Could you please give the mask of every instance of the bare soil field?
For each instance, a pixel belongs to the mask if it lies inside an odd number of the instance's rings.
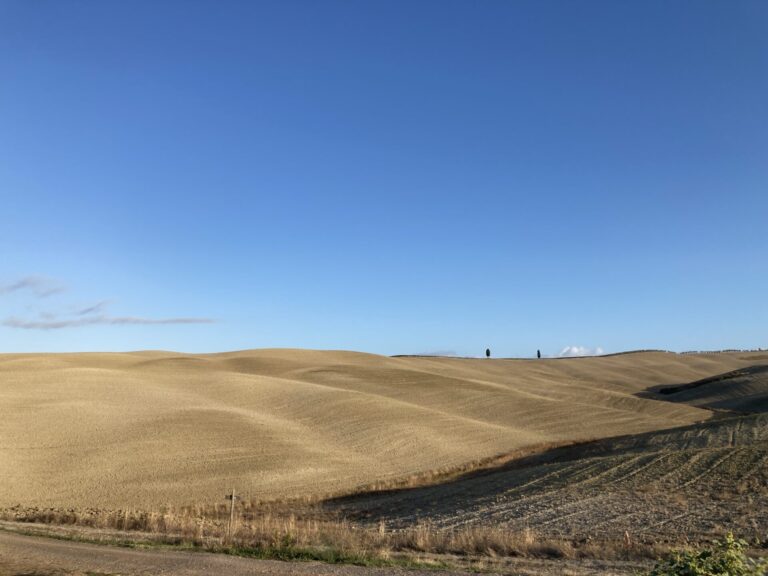
[[[156,352],[121,354],[7,355],[0,359],[0,527],[17,535],[0,534],[0,574],[88,574],[119,565],[123,574],[161,570],[182,574],[198,574],[202,565],[235,573],[302,574],[308,569],[234,558],[197,560],[177,551],[114,551],[77,542],[49,543],[17,534],[28,532],[106,543],[188,546],[199,550],[255,553],[259,557],[367,563],[368,568],[321,568],[327,574],[386,574],[404,562],[416,570],[425,565],[520,574],[629,574],[647,568],[653,559],[686,542],[702,543],[731,531],[749,539],[757,556],[768,535],[768,377],[766,353],[677,354],[648,352],[603,357],[536,361],[377,356],[344,352],[266,350],[195,356]],[[234,487],[241,495],[231,528],[223,494]],[[26,563],[7,563],[10,557],[23,557]]]
[[[529,529],[542,536],[560,536],[583,541],[620,541],[627,532],[629,538],[643,542],[702,540],[733,531],[743,536],[764,541],[768,532],[768,414],[737,416],[669,430],[621,437],[548,451],[516,460],[500,468],[472,473],[438,485],[336,499],[326,504],[364,522],[381,523],[395,529],[428,522],[437,530],[487,525],[503,526],[514,532]]]
[[[0,356],[0,505],[151,509],[166,505],[217,503],[233,487],[249,499],[312,498],[358,491],[366,486],[432,474],[521,449],[663,430],[708,420],[713,413],[704,407],[641,396],[654,387],[679,385],[765,363],[766,353],[730,353],[687,355],[653,352],[602,357],[549,360],[498,360],[418,357],[393,358],[350,352],[290,350],[259,350],[205,355],[153,352],[86,354],[16,354]],[[531,496],[527,486],[550,486],[550,479],[569,477],[579,490],[607,483],[630,487],[623,475],[634,470],[637,483],[653,470],[655,458],[674,475],[673,455],[617,454],[597,460],[524,471],[499,483]],[[698,454],[681,485],[696,477],[699,460],[705,472],[723,457],[714,447]],[[727,459],[761,467],[759,452],[742,446]],[[434,514],[436,521],[445,525],[470,521],[472,504],[458,506],[453,520]],[[526,519],[546,527],[547,516],[533,500]],[[606,509],[617,515],[634,513],[606,499]],[[517,512],[502,508],[485,516],[502,520]],[[550,515],[553,528],[565,509]]]

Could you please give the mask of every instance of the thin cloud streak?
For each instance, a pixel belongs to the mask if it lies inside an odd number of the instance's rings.
[[[66,289],[52,280],[41,276],[27,276],[15,282],[0,285],[0,295],[9,294],[20,291],[29,291],[41,298],[44,298],[65,291]]]
[[[103,300],[93,305],[80,309],[76,313],[77,316],[83,316],[100,312],[103,312],[104,310],[110,302],[109,300]]]
[[[209,318],[186,317],[157,319],[138,317],[115,317],[103,315],[80,318],[56,321],[33,321],[10,317],[3,321],[2,325],[11,328],[31,330],[52,330],[93,325],[160,325],[183,324],[214,324],[216,320]]]
[[[215,323],[216,319],[201,317],[150,318],[137,316],[115,316],[105,312],[112,300],[101,300],[91,305],[80,308],[70,308],[69,314],[61,314],[49,311],[41,312],[39,319],[28,319],[11,316],[0,322],[0,326],[11,328],[27,330],[56,330],[77,327],[97,325],[162,325],[185,324],[208,324]],[[40,298],[49,296],[65,290],[63,285],[51,279],[41,276],[28,276],[11,283],[0,284],[0,295],[22,292],[30,293]]]

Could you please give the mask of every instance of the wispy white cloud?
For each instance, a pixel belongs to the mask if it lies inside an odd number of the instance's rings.
[[[23,291],[28,291],[38,297],[43,298],[65,291],[66,289],[63,285],[49,278],[41,276],[28,276],[13,282],[0,284],[0,295]]]
[[[157,325],[180,324],[213,324],[215,320],[210,318],[190,317],[166,318],[151,318],[124,316],[95,315],[61,320],[26,320],[14,317],[10,317],[2,322],[3,326],[13,328],[35,330],[52,330],[91,325]]]
[[[111,300],[102,300],[91,305],[77,308],[69,308],[69,312],[44,311],[39,313],[38,319],[30,319],[11,316],[2,321],[0,325],[11,328],[30,330],[53,330],[94,325],[160,325],[183,324],[209,324],[217,321],[206,317],[179,317],[153,318],[138,316],[120,316],[109,314],[105,311]],[[38,276],[28,276],[12,283],[0,284],[0,295],[26,291],[39,298],[46,297],[64,290],[63,285],[53,280]]]
[[[568,357],[591,356],[595,356],[604,354],[604,350],[600,347],[591,348],[582,346],[567,346],[562,349],[558,355],[560,357]]]
[[[103,312],[110,302],[109,300],[103,300],[96,303],[86,307],[78,309],[75,313],[76,315],[81,316]]]

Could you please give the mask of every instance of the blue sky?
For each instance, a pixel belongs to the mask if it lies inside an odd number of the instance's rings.
[[[263,347],[351,349],[388,354],[444,351],[475,356],[490,346],[495,356],[557,355],[567,346],[614,351],[647,347],[677,350],[768,347],[768,233],[768,3],[733,1],[365,1],[1,1],[0,15],[0,351],[37,351],[168,349],[193,352]]]

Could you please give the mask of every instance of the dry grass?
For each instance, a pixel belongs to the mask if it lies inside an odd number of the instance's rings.
[[[386,489],[432,482],[493,462],[495,457],[530,447],[669,428],[708,418],[710,413],[699,408],[639,398],[634,394],[651,386],[688,382],[754,364],[751,354],[679,355],[653,352],[607,357],[552,361],[427,358],[390,358],[360,353],[292,350],[262,350],[209,355],[150,352],[116,354],[0,355],[0,506],[113,507],[156,509],[169,503],[218,502],[232,486],[250,498],[262,500],[312,498],[373,488]]]
[[[74,526],[105,530],[137,533],[156,543],[183,544],[210,550],[273,558],[366,562],[390,559],[393,555],[430,554],[475,557],[581,558],[620,559],[655,558],[669,549],[666,544],[627,541],[627,535],[617,535],[616,539],[596,541],[588,540],[575,541],[562,538],[545,538],[528,529],[517,531],[491,526],[475,526],[450,530],[438,529],[426,523],[402,530],[388,530],[384,526],[364,527],[342,519],[331,518],[318,509],[308,508],[297,514],[273,511],[254,514],[239,510],[231,535],[228,529],[228,512],[201,507],[198,511],[169,509],[157,512],[123,510],[25,509],[15,507],[0,511],[0,520],[60,526]],[[101,533],[100,540],[127,542],[114,533]]]

